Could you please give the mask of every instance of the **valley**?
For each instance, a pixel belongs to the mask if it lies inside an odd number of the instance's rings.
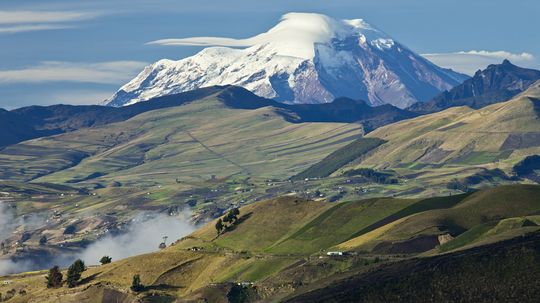
[[[115,303],[394,302],[536,302],[540,295],[540,205],[540,73],[536,57],[517,43],[527,28],[505,32],[516,24],[507,6],[502,17],[467,4],[467,14],[441,4],[346,4],[301,4],[311,12],[290,12],[292,4],[220,4],[148,3],[140,1],[119,7],[102,1],[65,6],[56,1],[51,7],[11,4],[9,10],[0,9],[0,40],[6,40],[6,59],[0,70],[0,144],[0,303]],[[423,52],[417,53],[364,19],[343,19],[356,13],[348,6],[360,8]],[[490,32],[466,22],[470,16],[497,34],[497,43],[473,42],[476,31],[487,42]],[[342,12],[333,17],[318,13],[323,8]]]

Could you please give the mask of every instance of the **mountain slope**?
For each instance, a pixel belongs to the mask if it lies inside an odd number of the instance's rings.
[[[445,91],[428,102],[422,103],[417,103],[410,106],[409,110],[420,113],[430,113],[440,111],[449,107],[462,106],[467,106],[476,109],[495,103],[508,100],[518,94],[525,90],[532,84],[540,79],[540,71],[536,70],[523,68],[513,65],[508,60],[504,60],[502,64],[494,65],[489,65],[485,70],[479,71],[471,78],[448,91]]]
[[[295,113],[283,108],[268,106],[252,109],[241,109],[242,104],[254,104],[267,101],[258,97],[251,99],[224,99],[220,97],[223,89],[212,95],[180,106],[149,111],[122,122],[78,130],[64,134],[32,140],[7,147],[0,152],[0,179],[9,180],[49,179],[55,182],[111,182],[134,183],[163,181],[173,184],[177,178],[184,180],[209,180],[213,174],[222,177],[234,175],[265,177],[281,177],[294,174],[296,170],[320,159],[335,149],[344,145],[362,135],[362,126],[358,124],[303,122]],[[242,89],[226,88],[226,92],[247,92]],[[168,100],[174,102],[174,96]]]
[[[512,100],[505,102],[493,104],[477,110],[466,107],[453,107],[443,111],[414,118],[381,127],[366,135],[365,139],[371,138],[386,142],[369,152],[351,160],[348,164],[337,170],[333,175],[337,176],[354,169],[365,168],[384,170],[391,170],[396,174],[419,183],[425,188],[432,188],[436,184],[448,186],[453,183],[452,188],[459,188],[463,190],[470,186],[480,185],[485,180],[492,184],[513,180],[508,175],[513,174],[513,166],[526,157],[540,153],[540,80]],[[315,164],[308,170],[311,174],[302,174],[304,178],[317,177],[315,167],[325,167],[334,165],[325,161]],[[343,154],[347,151],[343,148],[334,152],[334,154]]]
[[[231,86],[213,86],[176,94],[158,97],[143,103],[138,103],[123,107],[62,105],[24,107],[10,111],[0,109],[0,148],[31,139],[54,135],[89,127],[95,127],[123,121],[148,111],[178,106],[207,97],[213,94],[218,94],[218,98],[224,102],[227,107],[239,109],[256,109],[268,106],[285,109],[282,114],[292,112],[296,115],[294,119],[290,116],[285,117],[296,122],[356,122],[362,124],[368,132],[380,126],[416,116],[417,114],[388,105],[372,107],[368,105],[363,101],[357,101],[345,98],[338,99],[331,103],[319,104],[301,104],[295,105],[285,104],[257,96],[243,88]]]
[[[221,38],[202,38],[170,39],[157,42],[174,45],[224,45],[248,47],[244,49],[217,47],[206,48],[194,56],[177,61],[161,60],[147,67],[135,78],[121,88],[106,104],[113,106],[122,106],[148,100],[152,98],[208,86],[229,84],[244,87],[260,96],[288,103],[326,103],[340,97],[368,100],[371,105],[390,104],[403,108],[420,101],[427,101],[441,91],[449,89],[465,80],[466,76],[436,66],[362,20],[336,20],[323,15],[302,13],[285,14],[278,24],[267,32],[251,38],[240,40]]]
[[[115,108],[103,106],[68,105],[34,106],[25,107],[9,111],[0,109],[0,148],[27,140],[42,137],[59,134],[87,127],[100,126],[116,122],[124,121],[141,113],[152,110],[176,106],[211,95],[223,90],[223,87],[211,87],[183,93],[171,97],[167,96],[155,99],[150,102],[138,104],[121,108]]]

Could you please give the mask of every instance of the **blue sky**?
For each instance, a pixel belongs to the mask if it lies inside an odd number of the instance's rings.
[[[418,53],[432,55],[428,57],[440,64],[469,72],[507,57],[519,65],[539,68],[540,46],[538,39],[537,14],[540,10],[540,0],[452,0],[447,1],[425,0],[283,0],[261,1],[235,0],[221,1],[213,0],[181,1],[138,0],[124,1],[45,1],[5,0],[0,3],[0,107],[9,109],[34,104],[52,104],[59,103],[88,104],[100,102],[111,95],[121,86],[137,74],[147,64],[163,58],[178,59],[197,53],[201,47],[148,45],[148,42],[160,39],[199,36],[249,37],[268,30],[279,21],[281,15],[288,12],[319,12],[338,18],[363,18]]]

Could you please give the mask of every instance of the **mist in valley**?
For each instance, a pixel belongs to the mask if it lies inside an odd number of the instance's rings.
[[[75,252],[69,251],[62,253],[27,254],[22,256],[0,259],[0,275],[10,274],[43,269],[47,269],[55,265],[66,267],[77,259],[81,259],[88,265],[97,265],[102,256],[110,256],[114,261],[136,255],[157,251],[161,242],[163,242],[163,237],[167,237],[167,245],[193,232],[197,227],[189,221],[191,213],[185,212],[173,216],[159,213],[142,212],[137,215],[124,227],[120,233],[106,234],[80,251]],[[12,211],[0,202],[0,242],[9,237],[13,231],[22,228],[27,229],[31,227],[35,228],[38,223],[36,219],[29,220],[15,217]],[[41,224],[47,224],[45,220],[40,219]]]

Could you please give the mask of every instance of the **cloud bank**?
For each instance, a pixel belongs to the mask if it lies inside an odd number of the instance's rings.
[[[129,80],[141,70],[148,63],[139,61],[116,61],[92,63],[68,62],[49,61],[42,62],[35,66],[20,69],[6,70],[0,70],[0,84],[21,83],[67,82],[95,83],[102,84],[117,84]]]
[[[471,51],[464,51],[449,53],[441,53],[421,54],[426,58],[437,65],[470,75],[473,75],[478,69],[484,69],[491,64],[500,64],[504,59],[508,59],[513,63],[519,66],[533,68],[539,68],[540,65],[536,58],[530,53],[513,53],[505,51],[482,51],[473,50]]]

